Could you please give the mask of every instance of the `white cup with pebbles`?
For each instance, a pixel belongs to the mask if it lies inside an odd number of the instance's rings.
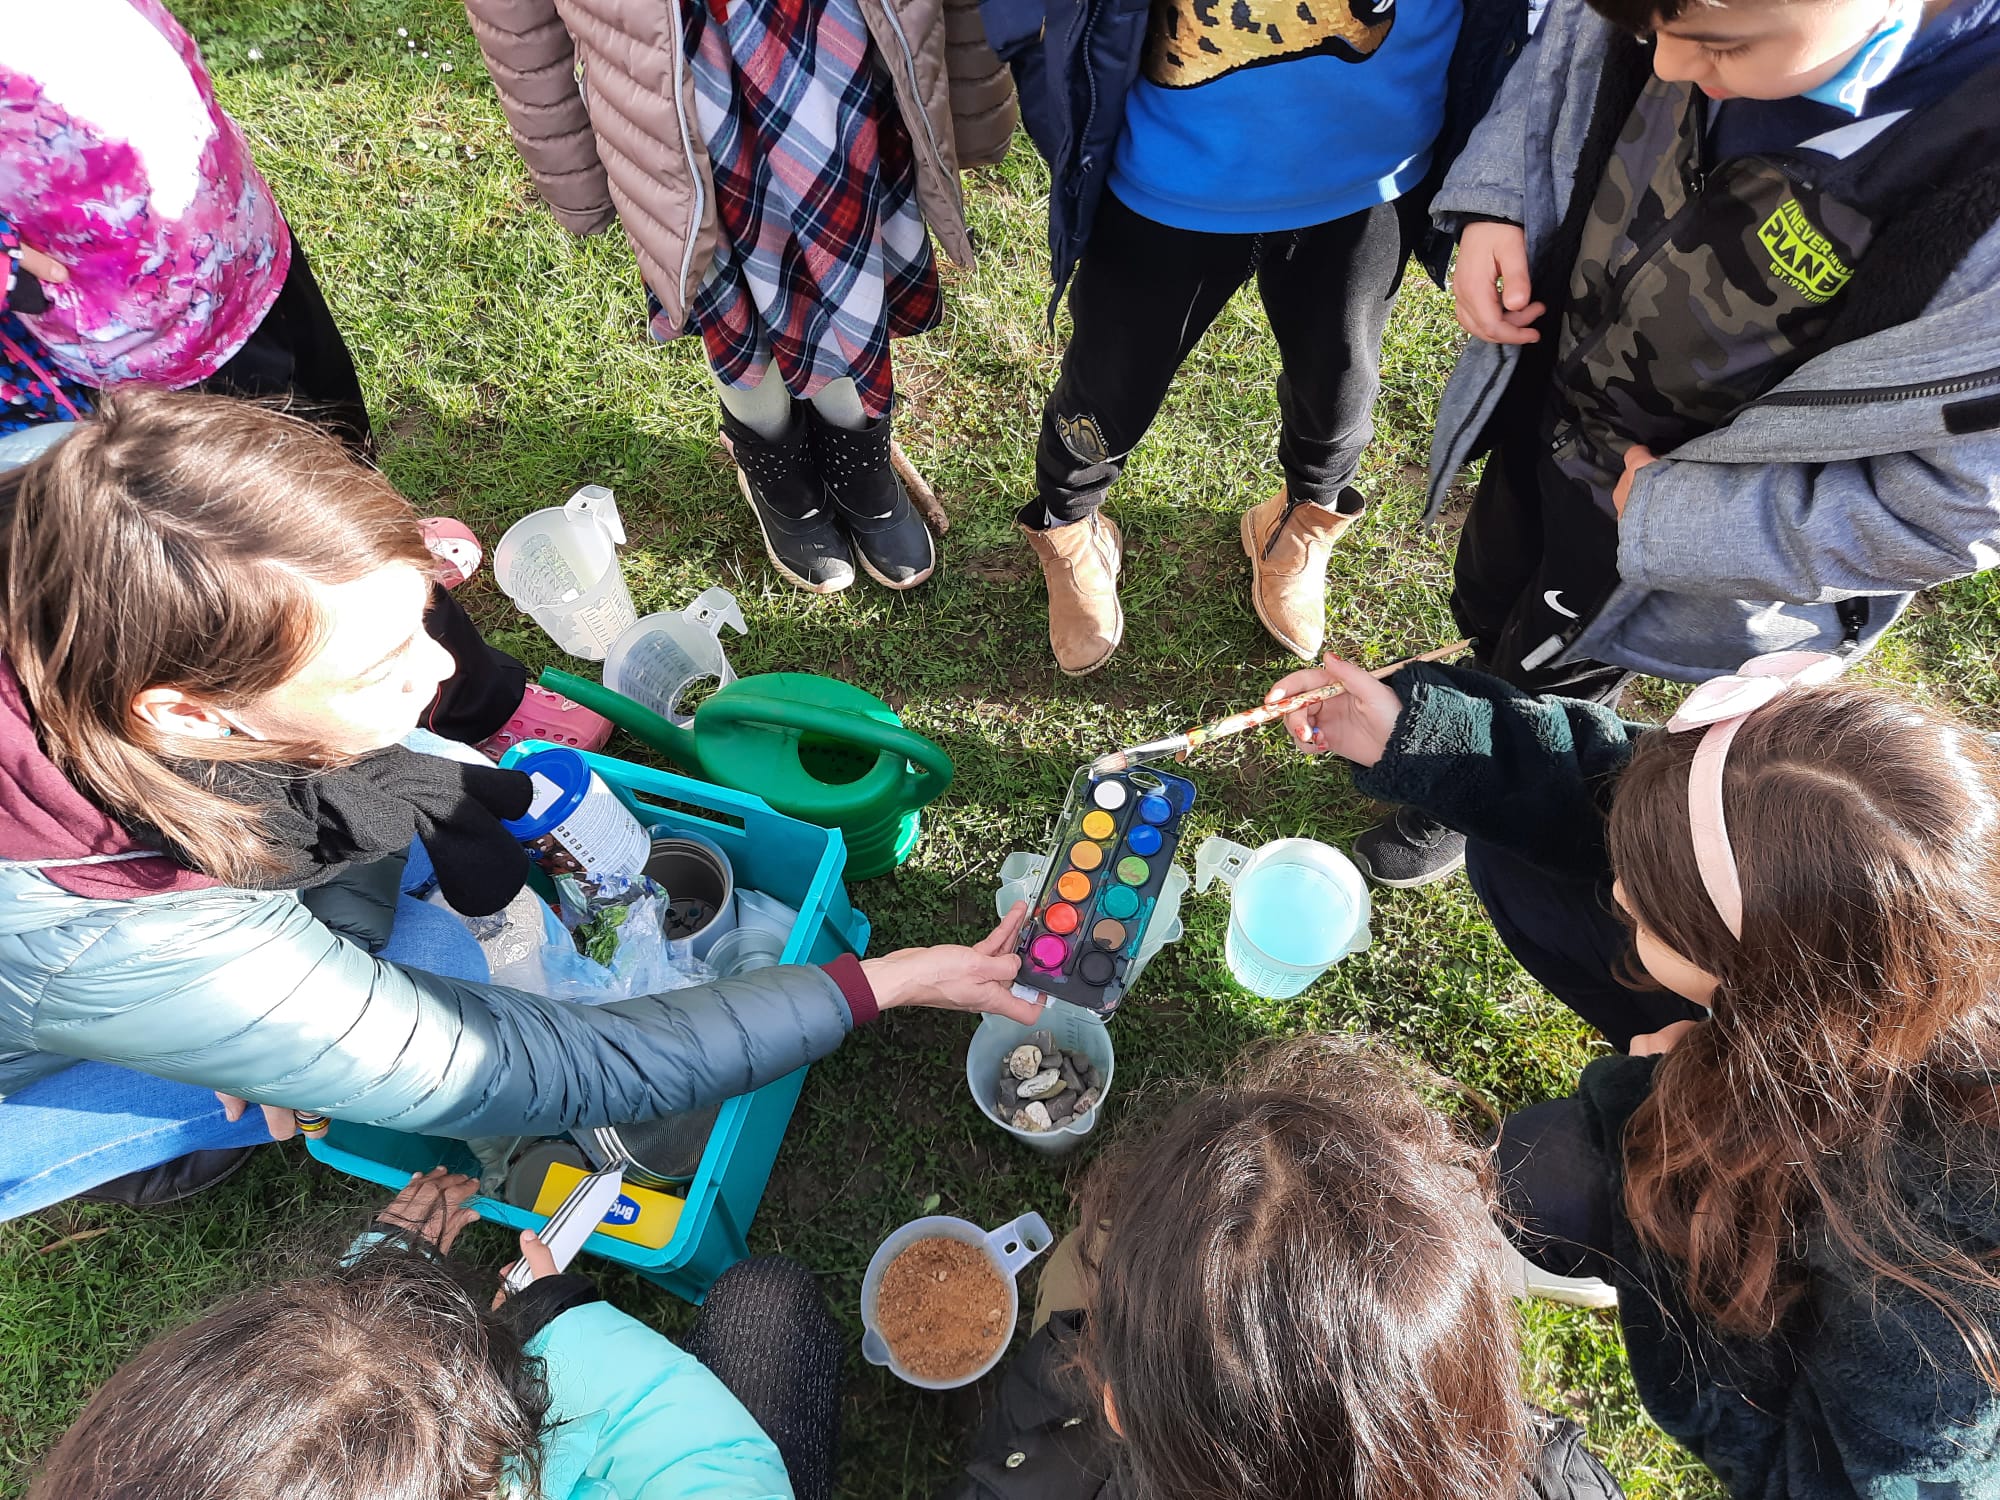
[[[1038,1024],[1027,1025],[990,1014],[982,1020],[969,1045],[966,1064],[967,1085],[984,1115],[1036,1151],[1055,1156],[1073,1150],[1095,1126],[1111,1085],[1115,1063],[1108,1027],[1084,1009],[1053,999]]]

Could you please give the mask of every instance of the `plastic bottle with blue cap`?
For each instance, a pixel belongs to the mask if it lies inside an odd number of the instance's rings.
[[[576,750],[552,747],[517,759],[510,767],[528,773],[534,786],[533,800],[526,816],[502,823],[509,833],[528,847],[531,857],[552,875],[573,874],[640,876],[650,856],[650,837],[635,816]]]

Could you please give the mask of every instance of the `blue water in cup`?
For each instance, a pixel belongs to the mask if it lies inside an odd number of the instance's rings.
[[[1351,862],[1337,850],[1309,839],[1281,839],[1254,851],[1220,838],[1210,838],[1196,851],[1197,889],[1219,878],[1231,886],[1231,916],[1225,940],[1225,959],[1236,982],[1264,998],[1288,998],[1303,991],[1333,964],[1368,946],[1370,906],[1366,883]]]

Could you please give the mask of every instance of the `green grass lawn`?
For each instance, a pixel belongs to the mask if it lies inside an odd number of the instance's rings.
[[[1009,521],[1030,480],[1036,422],[1062,347],[1044,327],[1046,173],[1023,141],[1006,165],[968,179],[967,198],[984,259],[973,271],[948,269],[946,325],[898,350],[902,440],[952,514],[938,576],[907,599],[862,582],[839,598],[812,598],[779,582],[714,440],[715,406],[697,346],[650,344],[636,268],[620,233],[572,240],[537,206],[457,5],[441,0],[179,0],[355,347],[392,476],[423,512],[459,515],[490,545],[511,520],[592,480],[615,486],[631,539],[624,566],[640,611],[679,606],[716,582],[735,590],[751,628],[729,648],[738,672],[812,669],[876,691],[955,756],[959,776],[903,871],[851,888],[881,950],[983,933],[1003,853],[1044,844],[1072,768],[1099,749],[1163,734],[1257,697],[1288,666],[1251,613],[1236,518],[1277,486],[1274,352],[1254,297],[1240,296],[1191,361],[1112,501],[1129,539],[1126,642],[1110,667],[1080,684],[1058,675],[1048,654],[1040,579]],[[1263,1002],[1232,986],[1220,956],[1227,904],[1216,894],[1188,899],[1185,940],[1163,952],[1115,1025],[1119,1076],[1111,1120],[1222,1067],[1255,1038],[1313,1030],[1367,1031],[1393,1040],[1506,1109],[1566,1091],[1596,1044],[1506,956],[1461,879],[1425,891],[1378,894],[1372,946],[1292,1002]],[[318,1254],[382,1195],[319,1170],[291,1145],[186,1208],[154,1215],[65,1207],[0,1228],[0,1485],[8,1494],[98,1381],[149,1336],[225,1293]],[[1032,1207],[1067,1228],[1070,1190],[1090,1153],[1046,1166],[987,1125],[963,1090],[966,1018],[899,1013],[812,1070],[752,1239],[814,1267],[851,1332],[862,1269],[882,1236],[929,1205],[988,1224]],[[1451,638],[1445,595],[1453,538],[1417,527],[1429,417],[1460,338],[1443,297],[1413,281],[1390,329],[1378,432],[1361,477],[1375,510],[1336,554],[1331,643],[1366,661],[1387,660]],[[1650,1500],[1720,1493],[1639,1411],[1610,1316],[1536,1306],[1525,1311],[1528,1389],[1542,1402],[1577,1414],[1630,1494]],[[1349,839],[1373,814],[1342,777],[1267,736],[1206,751],[1190,768],[1202,795],[1189,837]],[[950,1471],[978,1396],[920,1394],[855,1356],[847,1390],[843,1492],[870,1500],[931,1494]],[[2000,586],[1991,574],[1937,592],[1869,668],[1915,684],[2000,729]],[[550,643],[483,578],[463,596],[495,641],[539,666],[558,663]],[[634,1278],[606,1278],[621,1305],[671,1331],[687,1309]],[[506,1239],[482,1226],[465,1248],[498,1265]]]

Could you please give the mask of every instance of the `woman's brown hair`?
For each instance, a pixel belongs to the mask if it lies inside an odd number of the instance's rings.
[[[202,870],[223,880],[253,880],[270,867],[257,811],[196,787],[162,763],[169,758],[312,763],[324,758],[322,748],[241,737],[169,743],[131,710],[137,693],[166,685],[226,711],[246,704],[292,677],[316,652],[326,629],[308,585],[348,583],[392,563],[432,568],[411,508],[381,474],[355,461],[333,437],[275,410],[227,398],[131,389],[103,395],[96,415],[44,456],[0,478],[0,645],[18,675],[50,758],[83,790],[120,821],[154,828]]]
[[[522,1494],[535,1495],[548,1398],[539,1361],[530,1356],[504,1316],[487,1313],[450,1267],[402,1250],[376,1250],[350,1266],[252,1291],[146,1346],[97,1392],[30,1482],[28,1500],[494,1500],[511,1474],[524,1480]]]
[[[1744,901],[1741,942],[1725,928],[1700,880],[1690,835],[1687,776],[1700,734],[1648,735],[1617,784],[1608,823],[1611,855],[1631,918],[1718,980],[1711,1015],[1661,1060],[1651,1093],[1625,1130],[1625,1204],[1640,1241],[1678,1264],[1693,1308],[1725,1331],[1768,1338],[1806,1290],[1808,1255],[1826,1244],[1858,1268],[1933,1304],[1958,1330],[1981,1376],[2000,1387],[2000,1276],[1926,1224],[1920,1204],[1959,1172],[1987,1198],[2000,1180],[2000,1027],[2000,753],[1964,724],[1876,689],[1840,684],[1791,693],[1749,717],[1728,752],[1722,799]]]
[[[1516,1320],[1503,1282],[1484,1154],[1420,1099],[1408,1069],[1383,1052],[1317,1038],[1254,1055],[1236,1079],[1185,1101],[1156,1130],[1124,1143],[1092,1171],[1081,1194],[1081,1222],[1104,1230],[1083,1252],[1086,1318],[1080,1364],[1089,1385],[1110,1392],[1132,1491],[1159,1500],[1488,1500],[1519,1493],[1530,1462],[1529,1414],[1520,1394]]]

